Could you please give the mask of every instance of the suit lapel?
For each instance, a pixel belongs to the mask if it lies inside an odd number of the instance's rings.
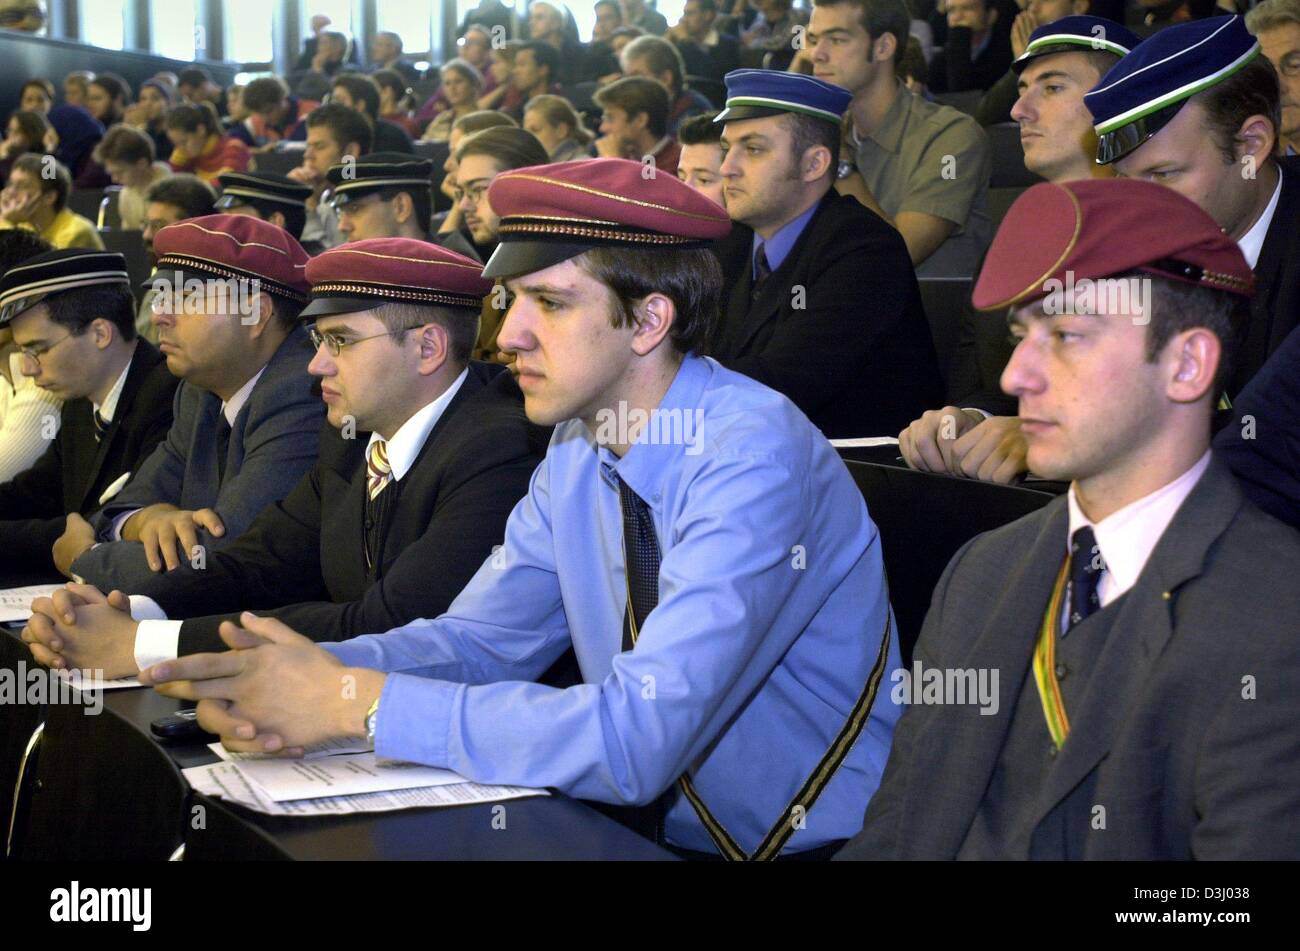
[[[1243,500],[1230,474],[1214,460],[1168,525],[1139,578],[1122,603],[1095,669],[1090,672],[1087,690],[1077,712],[1070,713],[1071,732],[1043,786],[1032,823],[1036,826],[1108,753],[1134,705],[1141,702],[1143,684],[1173,634],[1173,615],[1179,588],[1202,573],[1210,548],[1231,522]]]
[[[134,398],[150,368],[157,362],[158,351],[146,340],[138,339],[112,420],[100,441],[94,454],[86,478],[81,504],[91,503],[93,508],[99,508],[98,497],[90,498],[96,491],[102,469],[115,442],[126,437],[122,432],[129,416]]]
[[[1065,551],[1069,518],[1063,497],[1048,505],[1037,534],[1028,550],[1001,581],[1001,594],[984,619],[978,636],[964,657],[943,659],[961,668],[998,671],[998,715],[973,715],[970,705],[935,707],[927,727],[914,739],[913,777],[924,777],[927,787],[943,791],[945,809],[919,811],[916,801],[909,803],[900,824],[900,841],[908,843],[908,854],[955,857],[969,829],[1003,747],[1018,698],[1027,674],[1039,626]]]

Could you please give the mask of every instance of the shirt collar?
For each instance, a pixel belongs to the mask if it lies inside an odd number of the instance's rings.
[[[1105,569],[1110,576],[1109,599],[1120,596],[1135,584],[1151,554],[1173,517],[1210,464],[1211,452],[1207,449],[1201,458],[1184,473],[1166,485],[1118,510],[1099,522],[1094,523],[1086,517],[1079,506],[1073,484],[1068,491],[1069,539],[1080,528],[1087,525],[1092,527]]]
[[[1272,220],[1279,202],[1284,172],[1279,168],[1278,181],[1269,203],[1259,218],[1238,243],[1243,255],[1252,270],[1256,268]]]
[[[451,385],[438,397],[411,416],[387,442],[387,456],[394,480],[399,482],[414,465],[429,435],[468,376],[467,366]],[[367,448],[383,438],[377,433],[372,433]]]
[[[661,501],[664,482],[677,471],[682,455],[697,455],[702,451],[704,438],[703,395],[713,370],[707,359],[688,352],[663,398],[653,412],[652,418],[623,457],[618,457],[599,440],[600,433],[592,434],[583,427],[598,455],[602,478],[611,486],[617,488],[616,476],[621,479],[643,500],[653,508]],[[625,423],[613,413],[606,422],[611,426]]]
[[[764,247],[769,267],[773,272],[778,269],[791,251],[820,204],[819,200],[798,216],[783,226],[769,239],[765,241],[755,231],[751,252],[751,262],[756,261],[759,247]]]
[[[866,136],[882,148],[894,153],[898,152],[912,104],[915,98],[902,84],[901,80],[896,80],[894,100],[879,126]],[[855,145],[861,145],[863,137],[854,125],[852,131]]]
[[[233,428],[235,421],[258,381],[265,371],[265,365],[256,373],[228,400],[221,403],[221,411],[229,425]]]
[[[96,405],[92,403],[92,407],[106,423],[113,420],[131,365],[131,360],[121,372],[115,383],[102,404]]]

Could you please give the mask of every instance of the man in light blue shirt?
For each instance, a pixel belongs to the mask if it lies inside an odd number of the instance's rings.
[[[485,562],[445,615],[321,649],[276,622],[247,616],[222,631],[234,652],[171,660],[143,674],[168,695],[200,698],[199,720],[234,750],[293,749],[339,735],[370,735],[380,756],[453,769],[474,781],[548,787],[601,803],[648,806],[646,829],[674,850],[737,859],[827,855],[860,827],[862,811],[879,783],[899,711],[880,682],[900,664],[877,531],[845,467],[819,431],[782,395],[691,352],[712,330],[722,280],[706,242],[729,230],[726,212],[669,175],[644,178],[639,163],[610,159],[502,173],[489,197],[501,217],[501,244],[485,270],[514,295],[499,340],[511,353],[530,420],[558,424],[545,460],[509,520],[502,550]],[[585,682],[562,690],[532,682],[572,643]]]

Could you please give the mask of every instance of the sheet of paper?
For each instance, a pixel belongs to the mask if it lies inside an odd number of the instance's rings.
[[[836,448],[861,448],[894,445],[898,445],[899,440],[895,437],[859,437],[855,438],[842,438],[829,440],[832,446]]]
[[[274,758],[242,760],[236,764],[249,781],[258,786],[272,801],[281,802],[327,796],[350,795],[465,783],[465,778],[449,770],[432,768],[420,765],[379,759],[373,752],[334,755],[313,760]]]
[[[25,622],[31,615],[30,604],[36,598],[50,595],[64,586],[60,584],[48,584],[46,585],[33,585],[0,590],[0,623]]]
[[[437,807],[498,801],[550,794],[546,790],[507,786],[494,786],[469,783],[310,799],[287,802],[276,802],[268,798],[241,773],[238,764],[223,762],[184,769],[182,774],[196,791],[237,803],[260,813],[281,816],[314,816],[382,812],[421,807]]]
[[[137,677],[131,677],[109,680],[93,679],[86,677],[76,679],[75,687],[82,690],[107,690],[144,687],[139,681]],[[68,671],[60,670],[56,672],[60,678],[72,682],[75,678]]]
[[[372,752],[373,745],[362,738],[338,737],[305,750],[302,759],[310,760],[330,756],[351,753]],[[283,759],[276,754],[235,752],[228,750],[219,742],[209,743],[209,749],[226,762],[242,762],[250,760]]]

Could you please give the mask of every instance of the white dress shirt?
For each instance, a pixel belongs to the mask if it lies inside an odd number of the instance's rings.
[[[21,374],[22,354],[16,351],[8,359],[12,384],[0,374],[0,483],[7,482],[32,467],[48,447],[60,428],[62,400],[37,386],[34,380]]]
[[[387,442],[387,453],[394,481],[400,481],[412,468],[431,432],[466,379],[468,372],[467,367],[441,395],[411,416]],[[153,599],[139,595],[131,595],[131,615],[138,623],[134,651],[137,666],[141,670],[158,663],[177,657],[182,621],[167,619],[167,615]],[[383,437],[372,433],[367,449],[376,441]]]
[[[1259,218],[1238,243],[1239,247],[1252,271],[1256,268],[1268,230],[1279,203],[1283,173],[1279,170],[1278,181],[1269,203]]]

